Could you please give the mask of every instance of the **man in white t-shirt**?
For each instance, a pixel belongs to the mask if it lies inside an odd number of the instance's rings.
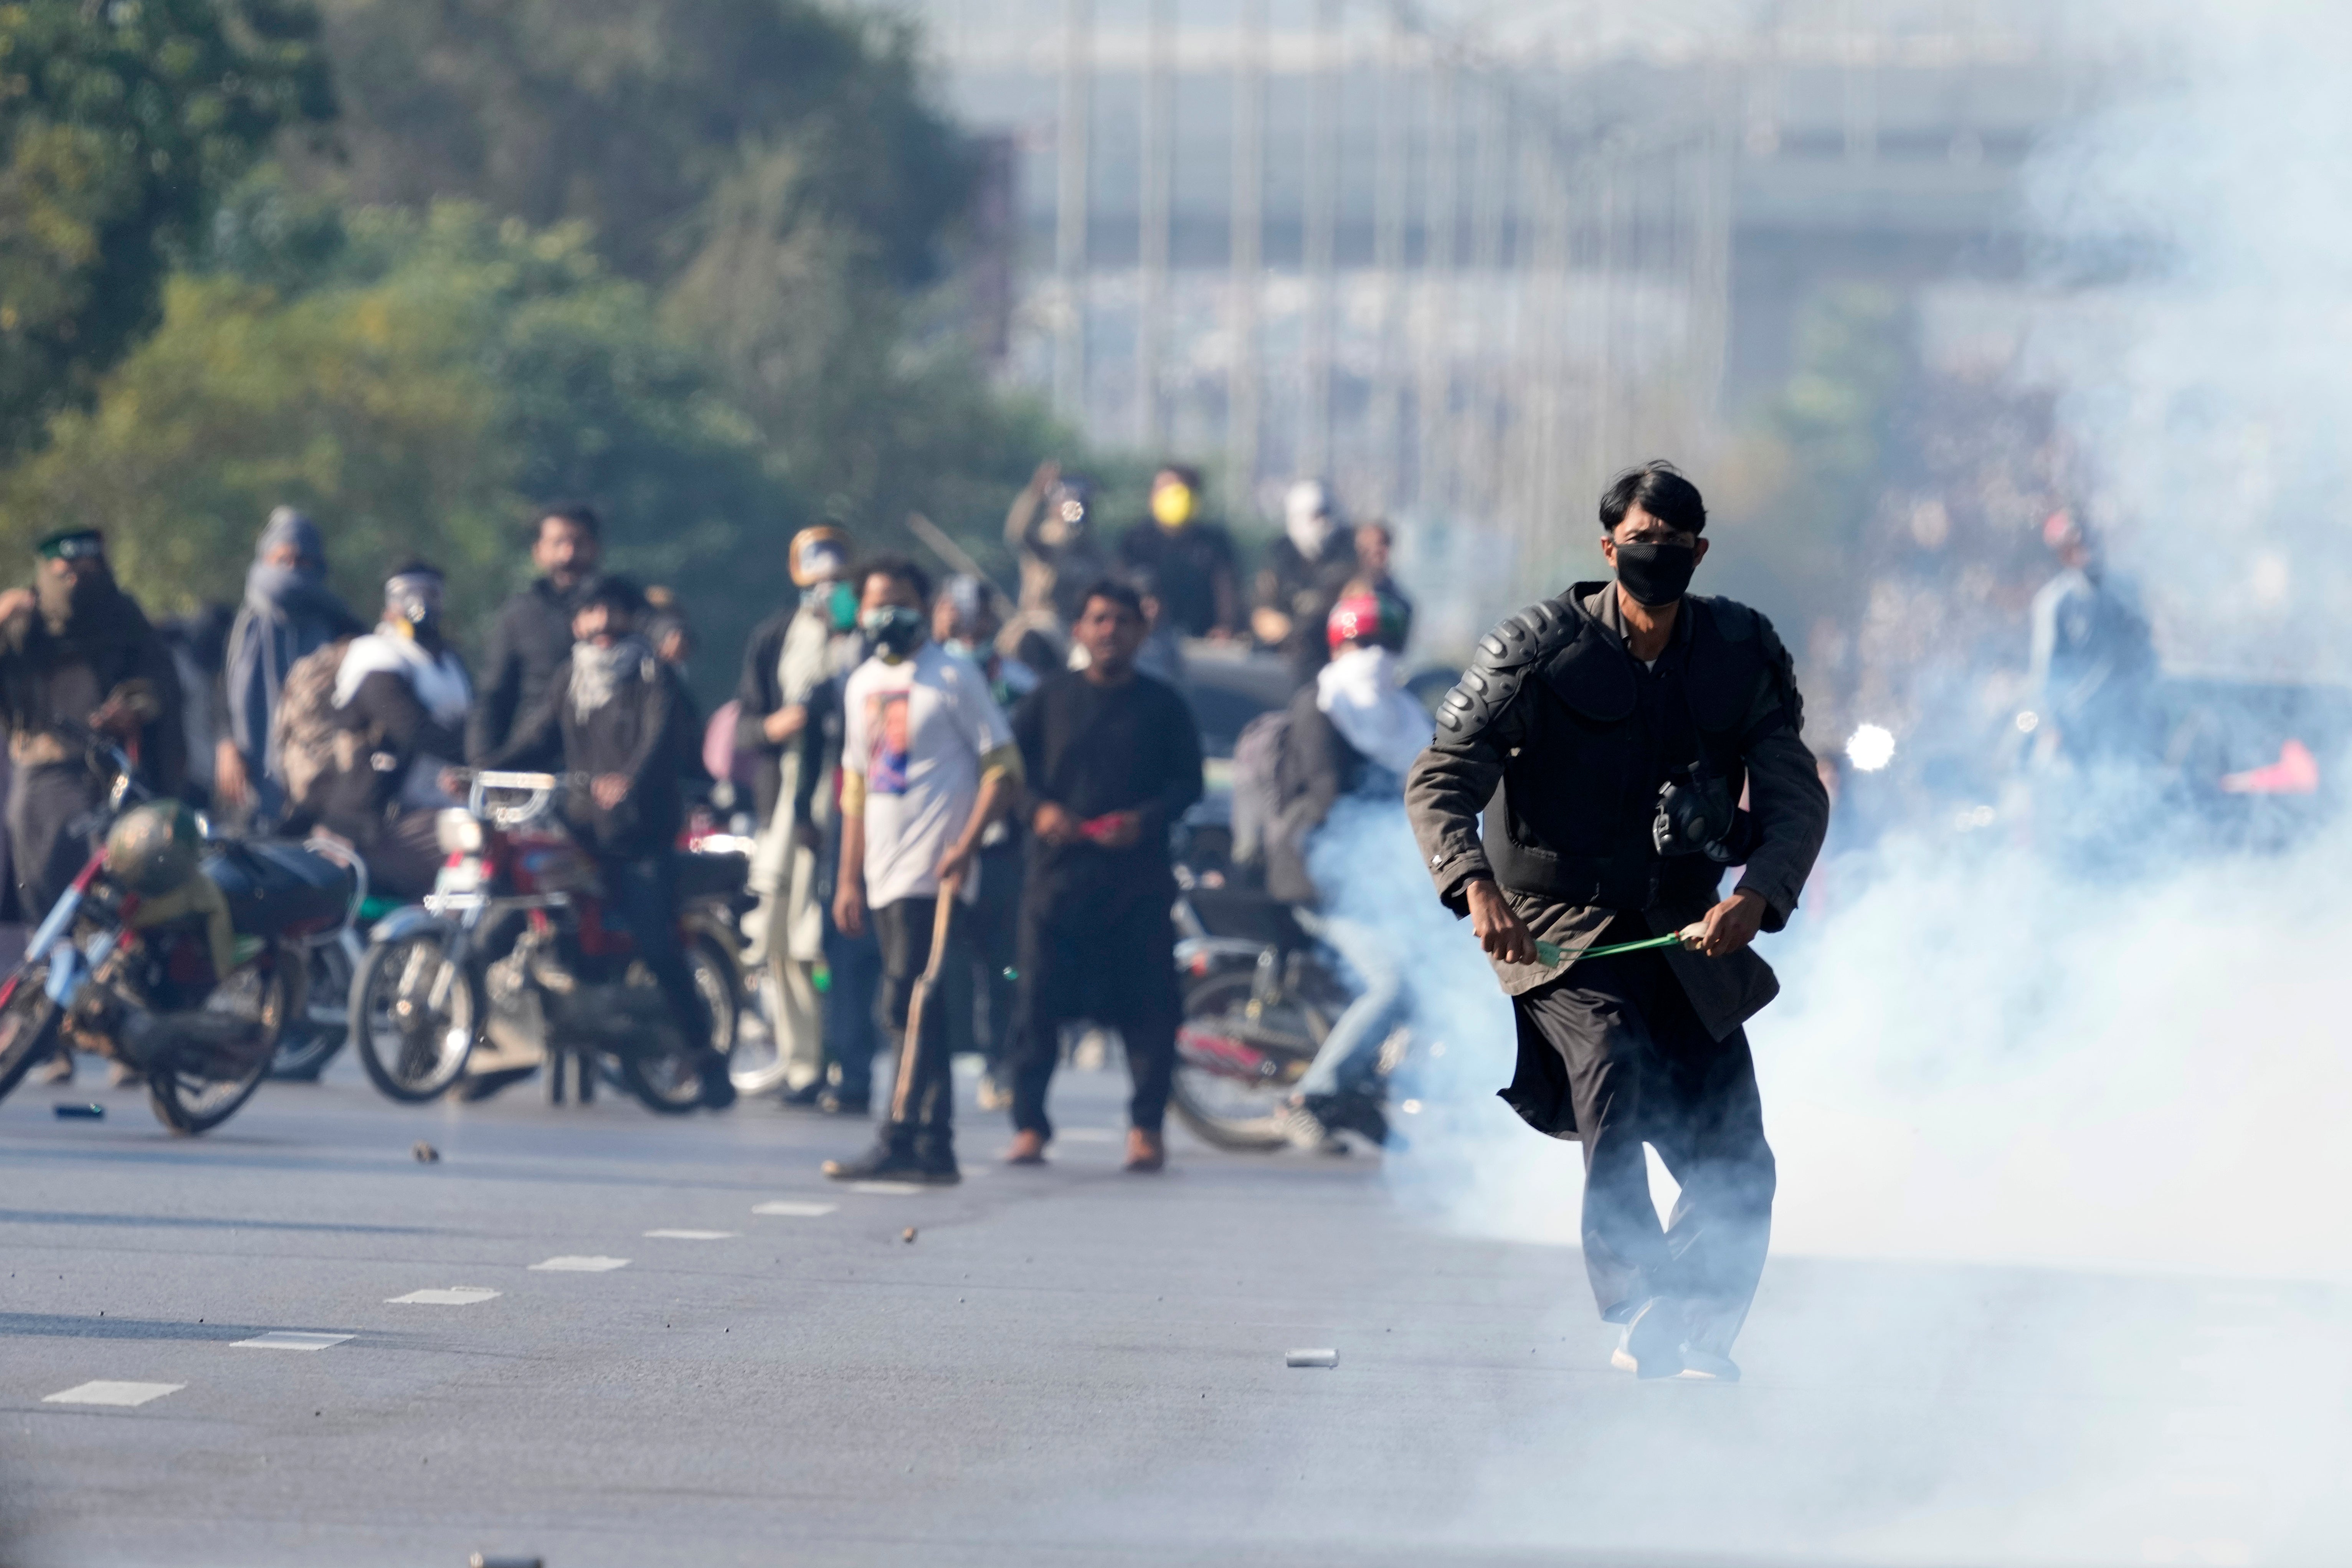
[[[871,917],[884,958],[883,1006],[892,1029],[904,1030],[915,982],[929,965],[942,889],[952,898],[942,973],[951,973],[964,939],[965,907],[977,893],[975,855],[984,829],[1011,805],[1021,780],[1021,759],[1006,720],[976,667],[928,641],[929,582],[919,567],[902,557],[879,557],[861,568],[860,625],[875,652],[845,683],[840,807],[843,847],[834,912],[839,929],[856,937]],[[898,1080],[876,1147],[856,1160],[826,1162],[824,1173],[840,1180],[898,1179],[947,1185],[960,1180],[952,1145],[952,1086],[943,1011],[927,1004],[918,1031],[900,1051]]]

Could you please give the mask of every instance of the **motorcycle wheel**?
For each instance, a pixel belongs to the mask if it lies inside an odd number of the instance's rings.
[[[462,1075],[488,1014],[479,979],[468,965],[458,965],[449,976],[444,1000],[436,1009],[430,1001],[436,984],[449,968],[443,934],[427,930],[370,946],[352,977],[348,1016],[359,1058],[371,1081],[387,1097],[408,1104],[428,1101],[446,1092]]]
[[[1233,1152],[1268,1152],[1288,1146],[1285,1122],[1292,1088],[1313,1058],[1325,1027],[1318,1015],[1289,1000],[1249,1017],[1255,975],[1247,969],[1235,969],[1194,981],[1186,990],[1171,1096],[1172,1108],[1193,1132],[1213,1146]],[[1276,1070],[1254,1081],[1211,1068],[1194,1051],[1188,1037],[1195,1032],[1239,1039],[1265,1058]]]
[[[215,1077],[163,1060],[150,1065],[147,1077],[151,1106],[159,1121],[175,1134],[193,1137],[220,1125],[244,1105],[267,1076],[301,987],[292,973],[292,958],[282,949],[276,949],[233,972],[203,1004],[206,1012],[226,1012],[257,1022],[267,1037],[247,1064],[227,1076]]]
[[[63,1014],[47,994],[47,966],[45,963],[26,967],[17,974],[16,987],[5,1007],[0,1007],[0,1097],[11,1092],[33,1065],[47,1058],[58,1043]]]
[[[354,965],[341,940],[317,943],[304,949],[307,987],[305,1001],[287,1027],[268,1072],[273,1080],[315,1081],[349,1038],[349,1009]]]
[[[662,1047],[620,1053],[618,1063],[624,1083],[647,1108],[663,1114],[685,1114],[702,1103],[698,1061],[665,1030]],[[739,1028],[741,1000],[740,968],[712,933],[696,931],[687,942],[686,957],[706,1007],[713,1019],[712,1044],[719,1052],[731,1058]],[[639,967],[632,969],[631,983],[650,985],[652,979]]]

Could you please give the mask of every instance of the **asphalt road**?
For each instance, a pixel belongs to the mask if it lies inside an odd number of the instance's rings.
[[[2347,1333],[2342,1300],[2320,1288],[1777,1258],[1740,1348],[1744,1384],[1640,1384],[1610,1369],[1573,1251],[1463,1238],[1402,1213],[1374,1159],[1221,1156],[1178,1135],[1166,1175],[1120,1173],[1115,1074],[1068,1074],[1056,1088],[1065,1134],[1047,1170],[996,1168],[1002,1121],[967,1112],[965,1185],[920,1194],[836,1190],[814,1168],[863,1142],[864,1128],[750,1104],[722,1118],[657,1119],[622,1099],[556,1110],[526,1085],[485,1106],[393,1107],[340,1062],[324,1087],[272,1085],[217,1134],[171,1140],[136,1093],[97,1089],[103,1122],[53,1120],[54,1091],[26,1089],[0,1108],[0,1564],[460,1564],[475,1551],[587,1564],[2333,1563],[2345,1560]],[[58,1402],[90,1383],[167,1388],[136,1405]],[[1286,1350],[1337,1348],[1337,1371],[1287,1370]],[[1561,1203],[1573,1203],[1572,1150],[1561,1150]]]

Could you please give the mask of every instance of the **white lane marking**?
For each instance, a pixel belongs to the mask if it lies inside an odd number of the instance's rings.
[[[625,1267],[630,1259],[598,1256],[558,1256],[530,1266],[533,1271],[580,1271],[586,1272],[607,1271]]]
[[[233,1348],[251,1348],[306,1352],[316,1352],[352,1339],[352,1334],[291,1331],[272,1331],[247,1340],[233,1342]]]
[[[730,1231],[698,1229],[654,1229],[642,1233],[647,1238],[709,1241],[734,1237],[740,1233]]]
[[[1121,1135],[1118,1131],[1108,1129],[1088,1128],[1065,1128],[1057,1131],[1055,1136],[1058,1142],[1108,1143],[1118,1142]]]
[[[802,1217],[817,1217],[835,1212],[836,1204],[792,1200],[777,1200],[761,1203],[753,1207],[752,1214],[759,1215]]]
[[[923,1184],[882,1181],[866,1181],[851,1184],[851,1191],[876,1195],[912,1195],[920,1194],[929,1189]]]
[[[186,1384],[175,1384],[100,1380],[89,1382],[44,1397],[43,1403],[134,1407],[184,1388]]]
[[[495,1298],[501,1293],[495,1289],[476,1287],[425,1288],[399,1297],[388,1299],[386,1304],[420,1304],[458,1306],[473,1304]]]

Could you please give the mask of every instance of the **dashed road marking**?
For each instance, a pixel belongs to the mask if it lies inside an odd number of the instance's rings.
[[[533,1271],[566,1271],[594,1272],[614,1270],[625,1267],[630,1260],[626,1258],[595,1256],[558,1256],[530,1266]]]
[[[797,1217],[818,1217],[835,1212],[838,1205],[829,1203],[792,1200],[776,1200],[759,1204],[751,1211],[757,1215]]]
[[[735,1237],[739,1233],[731,1231],[671,1228],[648,1230],[642,1234],[647,1238],[708,1241]]]
[[[352,1334],[292,1331],[272,1331],[247,1340],[233,1342],[233,1348],[250,1348],[305,1352],[316,1352],[354,1338]]]
[[[417,1304],[458,1306],[473,1304],[498,1297],[501,1292],[492,1289],[476,1287],[425,1288],[399,1297],[387,1299],[386,1304]]]
[[[851,1184],[850,1191],[875,1195],[918,1195],[929,1189],[923,1184],[882,1181],[866,1181]]]
[[[130,1407],[136,1407],[169,1394],[182,1390],[188,1385],[174,1384],[100,1380],[89,1382],[44,1397],[42,1403]]]

